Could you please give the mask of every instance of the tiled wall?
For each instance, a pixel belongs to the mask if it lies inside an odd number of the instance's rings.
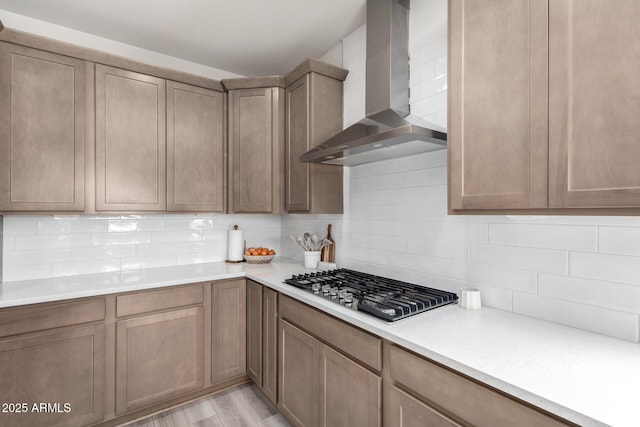
[[[446,151],[430,153],[348,168],[345,177],[346,210],[342,220],[337,254],[340,265],[454,291],[464,286],[480,287],[486,305],[576,327],[635,342],[639,341],[640,287],[640,217],[498,216],[447,216]],[[412,1],[410,39],[412,112],[446,128],[446,0]],[[364,29],[360,28],[343,41],[343,63],[351,72],[345,83],[345,126],[364,117]],[[322,218],[285,216],[282,221],[283,235],[322,226]]]
[[[4,216],[4,262],[3,281],[10,281],[178,265],[222,261],[226,258],[227,232],[237,223],[243,231],[248,246],[267,246],[280,252],[281,221],[279,216],[261,215],[132,215],[128,216],[81,216],[77,217],[29,216]]]

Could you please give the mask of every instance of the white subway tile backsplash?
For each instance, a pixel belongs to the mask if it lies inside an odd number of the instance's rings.
[[[136,255],[136,245],[118,245],[116,246],[100,246],[77,248],[71,250],[72,255],[71,258],[73,261],[96,260],[104,259],[106,260],[127,257],[132,257]]]
[[[112,272],[120,271],[120,260],[98,260],[96,261],[85,261],[61,263],[53,264],[53,277],[72,276],[86,274],[90,274]]]
[[[561,274],[568,274],[568,252],[554,249],[545,249],[492,245],[471,243],[471,261],[475,263],[483,263],[531,270],[545,272]]]
[[[177,255],[159,255],[155,256],[144,256],[128,258],[123,258],[121,261],[121,265],[120,270],[124,271],[129,270],[133,270],[153,268],[173,266],[178,265]]]
[[[10,265],[15,266],[31,265],[50,264],[62,262],[67,262],[72,260],[72,249],[49,249],[51,250],[16,251],[8,253],[4,255],[4,262]]]
[[[514,312],[595,332],[638,343],[638,315],[616,311],[534,295],[514,292]]]
[[[97,246],[129,245],[151,243],[151,232],[124,232],[122,233],[108,233],[96,234],[91,236],[91,244]]]
[[[506,224],[489,224],[489,243],[494,244],[546,248],[588,251],[595,251],[597,248],[597,228],[584,226],[542,225],[516,224]]]
[[[533,271],[515,269],[504,266],[498,266],[472,263],[464,261],[459,261],[453,260],[451,277],[475,284],[507,289],[523,292],[537,293],[537,274]]]
[[[30,265],[16,266],[8,266],[4,263],[3,268],[4,270],[2,280],[6,282],[13,281],[50,278],[53,277],[53,265],[51,264]]]
[[[640,255],[640,227],[599,227],[598,230],[599,244],[598,251],[604,253],[619,254]]]
[[[488,227],[486,223],[472,223],[458,222],[454,223],[444,222],[421,222],[420,227],[419,236],[429,239],[441,239],[483,243],[488,241]]]
[[[429,240],[422,238],[408,238],[406,241],[406,250],[408,253],[423,254],[429,256],[445,258],[456,260],[465,260],[468,258],[469,248],[469,244],[465,242],[445,240],[439,239]]]
[[[438,276],[450,276],[450,260],[444,258],[440,258],[414,254],[402,253],[396,253],[394,256],[394,264],[396,267],[419,272],[431,274]]]
[[[621,255],[614,255],[593,253],[571,252],[570,257],[570,275],[579,277],[640,285],[640,257]]]
[[[222,252],[203,252],[199,253],[187,254],[178,255],[178,265],[189,264],[195,264],[211,262],[217,262],[224,261],[226,257],[226,251]]]
[[[24,236],[20,235],[16,236],[16,251],[61,248],[86,247],[89,246],[91,241],[91,235],[75,235],[69,234],[67,235],[57,235],[35,236]]]
[[[151,239],[152,243],[182,242],[198,241],[203,239],[202,233],[197,231],[185,230],[181,230],[179,231],[162,231],[152,232]]]
[[[164,225],[164,221],[160,220],[136,219],[117,219],[108,221],[108,231],[116,233],[148,231],[160,231],[165,229]]]
[[[539,294],[543,296],[606,308],[633,313],[640,313],[640,286],[588,279],[566,276],[562,276],[540,273],[539,278]]]
[[[8,216],[3,218],[4,226],[4,237],[19,236],[28,236],[37,234],[37,218],[31,217],[12,217]]]
[[[37,221],[37,235],[56,234],[71,234],[94,233],[106,232],[108,224],[106,220],[102,220],[81,218],[76,218],[72,219],[50,219]]]

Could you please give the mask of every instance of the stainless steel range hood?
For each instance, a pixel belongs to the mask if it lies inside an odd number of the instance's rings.
[[[446,134],[444,130],[435,125],[427,123],[410,114],[409,95],[409,62],[408,47],[409,25],[409,0],[367,0],[366,73],[365,118],[330,138],[300,157],[301,161],[350,166],[446,148]]]

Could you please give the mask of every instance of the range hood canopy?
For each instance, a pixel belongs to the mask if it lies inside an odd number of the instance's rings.
[[[409,95],[409,56],[408,52],[409,24],[409,0],[367,0],[366,47],[366,84],[365,107],[366,118],[340,132],[301,156],[301,161],[350,166],[446,148],[446,133],[436,125],[428,123],[410,114]]]

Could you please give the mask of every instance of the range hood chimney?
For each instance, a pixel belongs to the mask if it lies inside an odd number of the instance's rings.
[[[409,57],[408,50],[409,28],[409,0],[367,0],[366,45],[366,73],[365,118],[335,135],[301,156],[300,161],[350,166],[446,148],[446,133],[437,126],[425,122],[419,118],[410,114],[409,95]]]

